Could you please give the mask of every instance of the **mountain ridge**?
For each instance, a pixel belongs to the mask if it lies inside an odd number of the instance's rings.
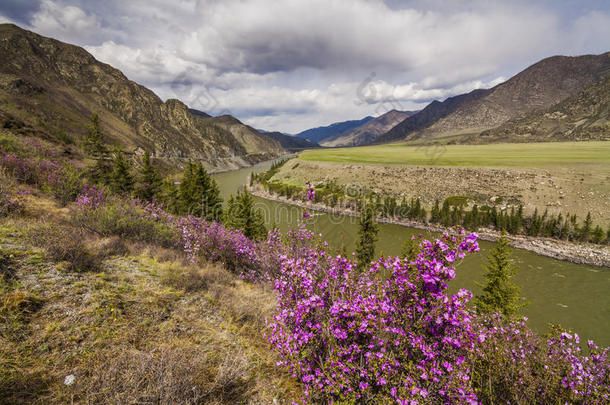
[[[351,120],[333,123],[329,125],[312,128],[306,130],[296,134],[294,136],[307,139],[311,141],[319,143],[325,139],[347,132],[375,118],[368,116],[359,120]]]
[[[173,167],[182,167],[187,159],[202,160],[210,170],[227,170],[250,165],[259,161],[276,157],[286,152],[278,142],[244,125],[238,120],[215,117],[189,108],[179,100],[169,99],[164,102],[151,90],[128,79],[122,72],[96,59],[83,48],[39,35],[12,24],[0,24],[0,58],[6,61],[0,68],[0,97],[4,118],[21,122],[22,128],[30,128],[30,132],[42,134],[61,143],[60,134],[66,134],[77,147],[86,137],[89,118],[92,114],[98,114],[102,131],[110,143],[117,144],[129,151],[146,150]],[[78,148],[72,146],[71,150],[76,153]]]
[[[518,73],[506,81],[491,88],[479,90],[449,98],[442,102],[434,101],[419,113],[408,118],[380,138],[377,143],[419,139],[428,140],[458,135],[475,135],[499,126],[507,121],[539,111],[543,111],[574,95],[586,87],[602,79],[610,73],[610,52],[597,55],[567,56],[554,56],[543,59]]]
[[[322,146],[331,147],[358,146],[367,144],[372,142],[408,117],[414,115],[418,111],[400,111],[393,109],[365,123],[346,132],[344,132],[323,140]]]

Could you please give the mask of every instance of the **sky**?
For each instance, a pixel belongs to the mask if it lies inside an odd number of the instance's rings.
[[[417,111],[431,102],[480,88],[492,87],[547,56],[597,54],[610,51],[610,0],[509,0],[187,0],[0,0],[0,22],[11,22],[40,34],[84,47],[98,59],[119,69],[129,78],[153,90],[161,99],[178,98],[190,106],[213,115],[229,113],[255,128],[293,133],[334,122],[380,115],[392,109]]]

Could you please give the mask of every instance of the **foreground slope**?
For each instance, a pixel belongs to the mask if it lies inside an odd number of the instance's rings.
[[[178,100],[171,99],[164,102],[150,90],[126,78],[119,70],[98,61],[84,49],[32,33],[11,24],[1,24],[0,29],[0,59],[4,62],[0,67],[0,119],[4,127],[18,130],[23,134],[32,134],[65,143],[81,144],[86,135],[90,115],[99,114],[102,130],[108,142],[118,144],[129,151],[144,149],[176,166],[181,166],[186,159],[202,159],[210,169],[224,169],[235,168],[280,155],[284,151],[277,141],[246,127],[234,119],[229,127],[223,118],[212,118],[203,113],[192,110]]]

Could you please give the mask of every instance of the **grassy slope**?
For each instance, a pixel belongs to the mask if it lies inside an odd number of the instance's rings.
[[[547,143],[471,145],[434,145],[418,146],[402,143],[351,148],[312,150],[302,152],[300,158],[304,160],[351,163],[405,165],[444,166],[495,166],[518,167],[561,167],[568,165],[597,164],[610,165],[610,142],[553,142]]]
[[[129,244],[123,253],[113,249],[114,254],[102,261],[102,271],[66,272],[65,263],[56,263],[27,238],[27,231],[44,223],[59,224],[68,220],[68,211],[42,195],[28,197],[26,212],[22,216],[0,219],[0,371],[0,403],[69,403],[72,394],[76,403],[124,403],[271,403],[276,399],[282,402],[299,396],[295,382],[275,367],[277,359],[262,336],[266,317],[270,316],[275,302],[273,294],[262,287],[245,283],[217,265],[191,266],[182,263],[180,252],[151,246]],[[76,375],[76,383],[70,389],[62,383],[68,374]],[[104,246],[105,241],[90,235],[93,246]]]

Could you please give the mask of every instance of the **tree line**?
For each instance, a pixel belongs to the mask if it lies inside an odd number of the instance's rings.
[[[85,151],[93,163],[88,166],[87,177],[95,184],[102,185],[119,194],[129,194],[144,202],[157,202],[162,204],[165,210],[177,215],[192,215],[212,221],[222,222],[226,225],[243,231],[246,236],[252,239],[263,239],[267,234],[262,213],[254,207],[252,196],[245,190],[238,191],[236,196],[231,195],[227,203],[227,207],[223,210],[223,203],[217,183],[210,175],[201,162],[189,161],[182,173],[176,176],[164,177],[147,150],[139,159],[132,159],[123,151],[116,147],[111,149],[105,141],[101,131],[98,114],[93,114],[91,118],[87,137],[85,141]]]

